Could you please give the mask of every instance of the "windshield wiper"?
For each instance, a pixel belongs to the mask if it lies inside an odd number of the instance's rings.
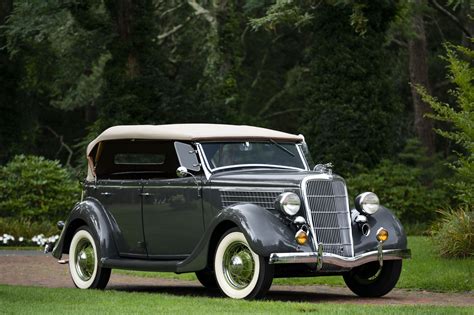
[[[275,145],[282,150],[286,152],[292,156],[295,157],[295,154],[290,151],[286,148],[272,139],[269,139],[270,142]]]

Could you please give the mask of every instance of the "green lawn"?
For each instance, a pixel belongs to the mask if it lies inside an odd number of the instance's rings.
[[[97,314],[101,313],[114,314],[118,313],[125,314],[157,314],[162,313],[187,314],[232,313],[238,314],[253,313],[284,314],[314,312],[314,313],[361,314],[373,313],[380,314],[398,314],[402,313],[425,314],[470,314],[474,313],[474,307],[440,307],[428,306],[384,305],[359,305],[323,303],[319,304],[281,301],[243,301],[224,298],[216,298],[185,296],[177,296],[169,294],[87,290],[8,286],[0,285],[0,313],[11,314],[53,314],[76,313],[87,314],[92,313]]]
[[[451,292],[474,291],[474,259],[444,259],[437,257],[434,251],[429,237],[417,236],[411,236],[409,239],[409,247],[412,251],[412,259],[404,260],[402,275],[397,287],[402,288],[447,292]],[[338,285],[345,285],[341,276],[332,276],[330,277],[302,278],[283,278],[274,280],[274,284],[303,285],[321,284]],[[149,277],[156,277],[173,278],[187,280],[196,280],[194,274],[183,274],[179,275],[171,273],[136,272],[132,271],[113,270],[114,272]]]

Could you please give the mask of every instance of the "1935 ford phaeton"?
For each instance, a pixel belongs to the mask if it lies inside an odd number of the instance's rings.
[[[402,266],[402,259],[410,257],[406,236],[400,223],[389,210],[379,205],[378,197],[372,192],[361,193],[355,200],[355,209],[350,209],[345,182],[326,165],[318,165],[311,171],[304,137],[258,127],[208,124],[165,125],[117,126],[104,131],[87,148],[88,174],[83,186],[83,199],[75,205],[62,229],[61,235],[53,250],[53,256],[60,260],[63,254],[69,254],[69,269],[74,284],[80,288],[105,288],[112,268],[183,273],[195,272],[199,281],[206,287],[217,287],[230,298],[261,298],[268,290],[274,277],[342,275],[348,287],[359,296],[383,296],[397,284]]]

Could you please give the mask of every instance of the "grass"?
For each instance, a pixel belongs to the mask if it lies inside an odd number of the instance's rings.
[[[396,287],[401,288],[442,292],[453,292],[474,291],[474,258],[462,259],[446,259],[438,257],[435,252],[431,242],[431,238],[420,236],[411,236],[409,239],[409,247],[412,251],[412,258],[404,261],[402,275]],[[345,285],[341,276],[331,276],[329,277],[299,278],[283,278],[274,280],[274,284],[295,285],[307,285],[322,284],[340,286]],[[115,270],[113,271],[118,273],[147,277],[157,277],[178,279],[185,280],[196,280],[195,274],[185,274],[142,272]]]
[[[90,313],[125,314],[156,314],[160,313],[193,314],[226,313],[233,313],[237,314],[254,313],[286,314],[311,312],[316,313],[359,314],[373,313],[378,314],[470,314],[474,313],[474,307],[466,307],[450,306],[436,307],[429,305],[359,305],[322,303],[318,304],[310,303],[279,301],[249,301],[233,300],[225,298],[216,298],[175,295],[155,293],[85,290],[62,288],[45,288],[10,286],[0,285],[0,312],[7,314],[26,314],[77,313],[86,314]]]

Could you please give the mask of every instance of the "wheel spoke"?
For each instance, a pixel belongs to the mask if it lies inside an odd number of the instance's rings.
[[[255,268],[255,263],[250,250],[244,243],[240,242],[234,242],[227,248],[224,254],[223,265],[224,274],[225,278],[229,285],[236,289],[243,289],[247,287],[250,283],[253,277],[254,272]]]

